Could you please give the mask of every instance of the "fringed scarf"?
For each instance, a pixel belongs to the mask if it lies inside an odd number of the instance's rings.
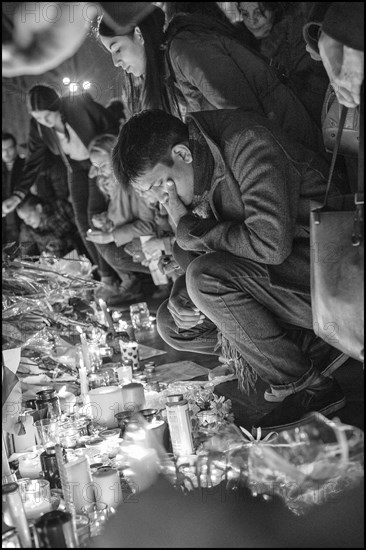
[[[251,389],[256,391],[256,384],[258,376],[255,371],[246,360],[230,342],[219,330],[218,332],[218,341],[214,351],[217,351],[221,346],[221,353],[222,357],[234,366],[236,375],[238,378],[238,390],[249,395]]]

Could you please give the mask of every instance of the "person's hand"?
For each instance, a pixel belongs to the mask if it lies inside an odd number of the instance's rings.
[[[99,217],[95,215],[92,218],[92,225],[97,229],[102,229],[104,225],[104,221]]]
[[[180,294],[174,296],[169,299],[167,307],[172,316],[175,323],[178,328],[187,330],[196,326],[203,323],[205,317],[193,303],[190,299]]]
[[[15,210],[16,207],[20,204],[21,200],[18,196],[14,195],[13,195],[3,201],[2,204],[2,217],[4,217],[8,214]]]
[[[364,52],[350,48],[326,34],[322,32],[318,41],[320,55],[324,66],[337,97],[339,103],[349,108],[354,108],[360,104],[360,97],[361,87],[364,77]]]
[[[86,240],[93,242],[97,244],[108,244],[114,242],[113,234],[109,233],[105,233],[101,231],[88,230],[86,234]]]
[[[155,260],[159,259],[161,255],[164,248],[164,244],[163,240],[155,237],[153,237],[146,241],[141,244],[141,248],[143,252],[147,259],[155,259]]]
[[[181,218],[189,212],[186,207],[178,195],[176,188],[175,183],[169,180],[166,185],[167,191],[163,196],[162,200],[160,200],[161,204],[165,207],[171,219],[177,227]]]
[[[79,48],[86,37],[92,22],[98,14],[102,15],[102,9],[98,3],[55,2],[51,3],[42,2],[33,4],[25,3],[20,3],[14,15],[13,22],[14,28],[12,38],[12,43],[2,45],[2,71],[3,77],[11,77],[23,75],[37,75],[42,74],[58,66],[64,61],[72,56]]]

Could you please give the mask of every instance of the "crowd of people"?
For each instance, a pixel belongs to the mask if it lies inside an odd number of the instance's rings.
[[[357,109],[361,101],[363,36],[360,32],[363,3],[231,2],[237,11],[237,22],[232,22],[215,2],[164,2],[164,9],[145,3],[100,3],[104,15],[98,15],[96,38],[110,55],[117,70],[126,73],[124,95],[104,107],[87,94],[62,98],[54,88],[39,83],[26,93],[30,120],[27,159],[17,156],[16,138],[2,129],[3,177],[3,242],[32,243],[32,251],[62,256],[73,248],[91,259],[103,284],[101,293],[109,305],[142,299],[141,277],[148,277],[150,260],[168,256],[173,265],[168,283],[156,288],[156,297],[167,298],[157,312],[157,329],[164,340],[177,349],[224,356],[236,371],[241,391],[250,392],[259,377],[269,385],[264,398],[277,406],[257,423],[264,433],[296,425],[307,412],[316,410],[329,415],[344,406],[346,397],[330,374],[348,358],[313,333],[310,287],[309,209],[311,200],[321,201],[325,192],[331,156],[325,149],[322,134],[322,109],[330,83],[340,103]],[[346,162],[337,162],[338,194],[354,188]],[[5,74],[16,70],[17,55],[5,62]]]

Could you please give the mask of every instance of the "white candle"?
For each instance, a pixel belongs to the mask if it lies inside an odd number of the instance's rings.
[[[129,365],[123,365],[119,367],[118,367],[116,372],[117,372],[118,379],[121,384],[121,385],[131,383],[132,381],[132,367]]]
[[[107,325],[111,330],[112,334],[115,335],[115,331],[112,318],[107,308],[106,302],[102,299],[99,299],[99,304],[103,312],[105,321]]]
[[[79,371],[80,388],[82,399],[83,397],[83,402],[85,401],[85,397],[87,394],[89,390],[89,384],[87,375],[87,371],[85,367],[81,367],[80,366]]]
[[[88,412],[92,417],[92,418],[98,422],[105,423],[108,428],[115,428],[118,424],[115,418],[115,414],[122,411],[122,402],[123,404],[122,389],[118,386],[108,386],[104,387],[96,388],[88,392]]]
[[[101,468],[93,473],[93,482],[96,502],[103,502],[109,506],[116,508],[122,501],[122,493],[119,474],[116,469],[105,467],[107,468]]]
[[[76,513],[80,513],[83,506],[90,504],[94,501],[94,492],[90,467],[89,459],[87,456],[83,456],[64,464],[65,470],[70,493],[71,493],[71,499],[74,505]]]
[[[59,393],[59,398],[60,406],[62,413],[67,414],[72,414],[74,410],[75,402],[76,404],[76,396],[71,392],[66,391],[62,392],[61,393],[61,389]]]
[[[123,408],[126,410],[130,410],[135,412],[142,409],[144,405],[145,401],[144,389],[142,384],[136,383],[131,383],[129,384],[125,384],[122,388]]]

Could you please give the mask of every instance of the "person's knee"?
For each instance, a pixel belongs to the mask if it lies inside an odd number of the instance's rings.
[[[210,299],[210,295],[216,294],[219,282],[222,278],[224,273],[224,262],[223,253],[216,252],[203,255],[195,259],[188,267],[186,274],[186,284],[188,293],[191,299],[198,308],[205,306]]]

